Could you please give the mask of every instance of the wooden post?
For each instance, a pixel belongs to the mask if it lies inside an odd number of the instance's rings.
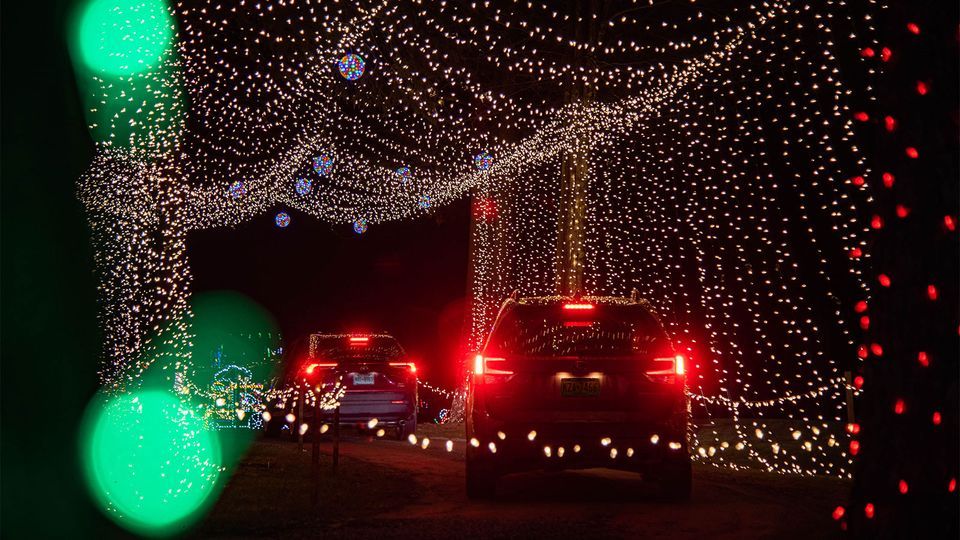
[[[298,414],[296,422],[296,427],[298,435],[298,452],[302,453],[304,448],[303,435],[301,428],[302,422],[303,424],[304,414],[305,386],[304,384],[298,397]]]
[[[315,506],[319,503],[320,479],[320,472],[319,455],[321,415],[321,401],[318,396],[315,401],[314,416],[314,427],[312,435],[312,464],[314,479],[313,491],[311,499],[312,504]]]
[[[315,400],[314,415],[314,423],[312,437],[312,462],[315,466],[319,463],[320,445],[321,410],[321,400],[319,398]]]
[[[340,424],[340,407],[339,403],[334,413],[334,423],[333,427],[334,431],[333,452],[332,460],[334,473],[336,473],[339,461]]]

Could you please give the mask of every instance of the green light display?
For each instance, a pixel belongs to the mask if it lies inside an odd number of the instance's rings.
[[[146,390],[112,397],[105,402],[97,396],[88,408],[81,440],[81,453],[89,487],[94,497],[108,516],[122,526],[139,534],[162,536],[181,532],[203,514],[203,510],[216,498],[210,496],[216,489],[221,466],[221,450],[217,435],[204,428],[202,420],[173,394],[162,390]]]

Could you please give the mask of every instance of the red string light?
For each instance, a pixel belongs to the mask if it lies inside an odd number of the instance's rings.
[[[939,295],[938,290],[936,286],[932,284],[927,286],[927,294],[928,298],[932,301],[936,301]]]
[[[949,215],[945,215],[943,221],[944,221],[944,225],[950,232],[955,231],[956,227],[956,219]]]
[[[865,313],[868,307],[866,301],[861,300],[856,303],[855,307],[855,311],[858,313]]]
[[[896,205],[896,214],[900,219],[905,218],[909,215],[910,211],[908,208],[901,204]]]
[[[942,421],[942,416],[940,412],[939,411],[935,411],[932,415],[932,423],[935,425],[940,425]]]
[[[927,95],[929,89],[927,84],[925,82],[921,81],[917,81],[916,86],[916,90],[919,95],[923,96]]]
[[[892,55],[892,51],[888,48],[884,46],[881,50],[881,59],[883,62],[887,62],[891,59]]]
[[[928,367],[929,365],[929,357],[927,353],[923,351],[920,351],[917,358],[919,363],[924,367]]]
[[[868,120],[869,120],[869,115],[865,112],[861,112],[854,113],[854,117],[857,121],[864,122]]]
[[[913,34],[915,35],[919,35],[920,31],[920,30],[919,26],[915,23],[911,22],[906,25],[908,31]]]
[[[861,51],[860,53],[862,57],[866,58],[870,58],[874,57],[876,53],[875,52],[873,48],[869,47],[864,47]]]
[[[876,229],[881,229],[883,226],[883,219],[878,215],[874,215],[871,220],[871,228]]]
[[[895,403],[894,410],[895,414],[900,415],[905,412],[905,403],[902,398],[898,398]]]
[[[898,487],[900,493],[903,494],[907,494],[909,490],[909,488],[908,484],[905,480],[901,479],[899,482]]]
[[[869,519],[872,519],[875,515],[875,507],[873,503],[867,503],[864,508],[864,512],[865,516]]]
[[[895,176],[887,171],[882,174],[882,179],[883,183],[886,188],[891,188],[893,185],[895,180]]]
[[[891,285],[891,281],[890,277],[885,274],[881,274],[878,276],[878,280],[881,286],[886,287],[890,287]]]
[[[918,158],[919,156],[918,150],[914,147],[907,147],[905,150],[906,155],[911,158],[914,159]]]
[[[832,511],[832,516],[834,520],[839,520],[844,516],[845,512],[845,508],[842,506],[838,506]]]

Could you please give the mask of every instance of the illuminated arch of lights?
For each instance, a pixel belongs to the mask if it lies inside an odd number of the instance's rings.
[[[77,190],[89,214],[101,278],[102,324],[106,338],[101,380],[115,391],[135,386],[147,368],[161,364],[172,373],[190,373],[190,272],[185,241],[189,230],[233,226],[276,209],[291,209],[362,232],[383,222],[419,217],[465,196],[475,197],[471,346],[476,347],[501,299],[513,288],[530,295],[555,293],[563,161],[576,154],[589,164],[582,257],[585,293],[627,295],[634,286],[651,301],[694,362],[693,400],[733,422],[734,435],[702,443],[700,457],[720,464],[730,440],[769,470],[850,476],[843,399],[860,387],[844,375],[851,362],[836,351],[855,351],[860,335],[850,300],[869,301],[870,285],[864,278],[870,229],[861,218],[871,199],[862,179],[879,175],[861,155],[854,135],[858,106],[872,99],[868,86],[841,70],[841,58],[854,57],[866,80],[882,67],[883,57],[859,54],[860,47],[874,47],[873,3],[766,1],[705,10],[698,1],[672,8],[652,1],[622,2],[622,10],[599,17],[559,13],[543,2],[321,2],[282,0],[226,4],[213,0],[175,3],[168,11],[177,31],[169,49],[146,68],[92,73],[90,128],[98,141],[98,154]],[[764,417],[783,418],[795,447],[772,438]],[[574,86],[590,98],[567,100],[563,92]],[[650,39],[641,45],[630,39],[640,33]],[[572,30],[589,27],[589,39]]]

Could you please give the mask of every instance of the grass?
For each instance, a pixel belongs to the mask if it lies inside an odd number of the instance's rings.
[[[409,476],[399,471],[342,456],[337,474],[333,474],[330,456],[321,454],[318,503],[312,501],[315,483],[309,444],[305,445],[305,452],[301,454],[294,443],[261,438],[251,446],[249,452],[232,471],[226,473],[230,480],[210,514],[191,536],[196,537],[283,536],[285,532],[294,537],[316,529],[335,529],[370,516],[399,507],[418,496],[416,485]],[[324,443],[325,450],[329,450],[329,443]]]

